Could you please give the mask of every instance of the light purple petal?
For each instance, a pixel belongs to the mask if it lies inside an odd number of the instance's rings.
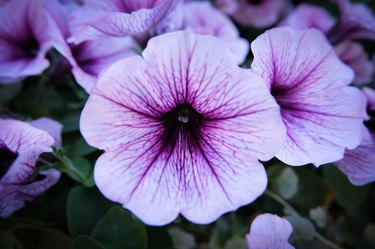
[[[149,31],[172,11],[180,0],[113,0],[104,2],[100,0],[90,0],[85,3],[86,5],[74,14],[74,19],[72,19],[73,35],[70,40],[72,42],[77,44],[85,40],[89,40],[111,36],[124,36],[140,34]]]
[[[275,156],[289,165],[300,165],[312,163],[318,166],[322,164],[336,161],[342,158],[345,148],[352,149],[358,146],[362,137],[362,123],[365,116],[365,99],[358,89],[347,86],[353,78],[353,72],[338,59],[334,51],[320,31],[314,29],[306,30],[296,30],[285,27],[270,30],[256,39],[251,45],[254,56],[252,68],[260,74],[268,83],[272,93],[281,108],[281,112],[288,134],[286,142],[281,150]]]
[[[1,198],[0,203],[0,217],[7,217],[11,215],[16,211],[20,209],[24,206],[25,202],[30,202],[38,195],[49,189],[52,186],[57,183],[60,177],[61,173],[56,170],[51,169],[44,172],[40,172],[40,174],[45,176],[45,178],[41,180],[25,185],[21,186],[15,191]]]
[[[35,75],[39,74],[48,67],[49,63],[45,56],[47,51],[52,47],[46,31],[47,27],[47,20],[43,10],[41,0],[30,1],[26,0],[13,0],[5,3],[0,6],[0,20],[2,24],[0,26],[0,78],[17,79],[27,76]],[[7,80],[2,83],[8,83]]]
[[[340,11],[340,15],[339,20],[335,26],[328,34],[329,39],[332,44],[336,44],[348,39],[352,40],[363,39],[375,40],[375,17],[367,5],[360,3],[355,4],[351,4],[349,0],[332,0],[338,7]]]
[[[250,233],[246,235],[249,249],[294,249],[294,247],[288,243],[288,239],[291,234],[293,230],[291,225],[288,220],[280,217],[276,215],[268,214],[264,214],[257,216],[251,224]]]
[[[321,7],[305,3],[302,3],[297,6],[295,10],[288,15],[278,26],[287,26],[299,29],[314,28],[321,30],[322,32],[326,32],[334,26],[335,22],[334,18],[330,15],[328,11]]]
[[[361,84],[367,83],[372,80],[372,76],[374,72],[374,66],[372,62],[368,59],[368,55],[364,50],[363,46],[359,43],[349,41],[345,41],[335,46],[335,50],[339,57],[342,61],[353,69],[355,74],[355,78],[353,80],[354,83]]]
[[[185,32],[175,32],[156,37],[150,40],[141,57],[137,56],[118,61],[102,73],[82,113],[80,124],[81,132],[89,144],[106,151],[97,162],[95,168],[95,180],[99,188],[107,198],[121,203],[148,224],[159,225],[169,223],[180,213],[196,223],[209,223],[225,212],[231,211],[254,200],[264,191],[267,182],[264,169],[257,159],[269,160],[284,142],[285,136],[284,129],[277,106],[263,81],[253,73],[240,68],[228,57],[229,51],[225,42],[213,37],[196,35]],[[179,105],[189,105],[192,120],[202,120],[202,124],[196,122],[197,130],[188,125],[194,133],[179,132],[177,136],[166,132],[170,127],[165,118]],[[202,119],[194,119],[195,115],[202,115]]]
[[[345,154],[343,159],[335,163],[340,170],[346,175],[347,175],[351,183],[358,186],[364,185],[375,181],[375,138],[365,127],[363,133],[363,139],[360,145],[356,148],[352,150],[347,150]]]
[[[244,26],[249,26],[257,28],[263,28],[268,27],[274,24],[278,19],[281,15],[284,10],[285,10],[287,2],[284,0],[264,0],[257,4],[252,4],[248,2],[250,1],[244,0],[239,0],[239,5],[236,12],[234,13],[233,18],[239,23]]]
[[[235,14],[239,7],[239,4],[237,0],[217,0],[215,3],[217,8],[224,12],[225,13],[229,15],[231,15]]]
[[[54,142],[53,146],[57,147],[61,147],[61,142],[62,140],[61,135],[63,127],[60,123],[54,120],[47,118],[39,118],[39,119],[28,122],[34,127],[47,132],[54,140]]]
[[[9,165],[5,165],[8,169],[0,180],[0,216],[3,216],[3,209],[6,214],[10,213],[12,210],[11,206],[17,207],[20,205],[14,205],[8,206],[7,204],[10,199],[14,199],[17,191],[24,187],[34,170],[36,162],[40,154],[47,152],[51,152],[50,146],[54,144],[54,139],[44,131],[36,128],[25,122],[6,119],[0,119],[0,143],[1,153],[9,153],[9,150],[15,156]],[[18,200],[23,203],[23,201],[28,199]]]
[[[192,2],[184,4],[182,8],[184,17],[183,22],[183,26],[182,30],[186,30],[191,31],[197,34],[208,35],[215,36],[222,39],[228,43],[230,48],[231,53],[238,64],[243,63],[249,51],[249,44],[246,40],[239,37],[239,33],[235,25],[231,21],[231,20],[222,13],[213,7],[210,3],[204,2]]]

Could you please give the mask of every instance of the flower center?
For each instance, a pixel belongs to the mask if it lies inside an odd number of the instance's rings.
[[[174,144],[177,140],[180,135],[187,139],[191,139],[197,142],[200,136],[200,129],[202,125],[203,121],[203,116],[199,113],[188,103],[182,103],[184,104],[179,104],[173,109],[161,115],[160,120],[164,127],[163,132],[163,138],[165,143],[170,144]]]
[[[8,170],[9,168],[16,159],[18,155],[18,154],[11,151],[8,148],[4,147],[0,147],[0,178],[3,177]]]
[[[370,117],[370,119],[364,122],[365,126],[372,132],[375,132],[375,110],[369,110],[368,108],[367,112]]]

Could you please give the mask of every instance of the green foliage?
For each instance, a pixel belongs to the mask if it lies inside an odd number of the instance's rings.
[[[72,249],[105,249],[105,247],[104,247],[94,240],[88,236],[86,235],[79,235],[74,241],[72,247]]]
[[[96,188],[87,188],[79,186],[72,189],[69,194],[68,198],[67,207],[67,217],[69,230],[72,236],[76,237],[83,234],[89,235],[97,223],[113,205],[113,204],[103,197],[100,193]]]
[[[108,249],[147,249],[147,237],[145,228],[141,222],[132,216],[130,212],[126,211],[120,207],[112,207],[98,222],[95,226],[91,234],[94,239],[104,245]]]

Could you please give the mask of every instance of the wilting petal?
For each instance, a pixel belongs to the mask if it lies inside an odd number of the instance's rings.
[[[372,62],[367,58],[367,54],[364,50],[363,46],[359,43],[349,41],[345,41],[335,46],[335,50],[339,57],[342,61],[353,69],[355,74],[355,78],[353,80],[354,83],[361,84],[367,83],[372,80],[372,76],[374,72],[374,66]]]
[[[73,35],[70,41],[75,43],[79,43],[85,40],[91,40],[99,37],[118,36],[124,36],[140,34],[148,31],[161,21],[164,18],[175,8],[179,0],[114,0],[108,1],[94,0],[86,1],[84,6],[74,14],[73,25],[74,30]]]
[[[287,219],[281,218],[276,215],[268,214],[264,214],[257,216],[251,224],[250,233],[246,235],[247,242],[250,249],[294,249],[294,247],[288,243],[288,239],[291,234],[293,230],[291,225]]]
[[[222,13],[213,7],[210,3],[204,2],[192,2],[184,4],[182,8],[184,17],[183,22],[183,26],[182,30],[186,30],[191,31],[198,34],[215,36],[222,39],[228,43],[232,54],[235,60],[238,64],[243,63],[249,51],[249,44],[246,40],[239,37],[239,33],[237,29],[230,19]]]
[[[335,22],[334,18],[330,15],[328,11],[321,7],[305,3],[302,3],[297,6],[295,10],[288,15],[278,26],[287,26],[299,29],[314,28],[321,30],[322,32],[326,32],[334,26]]]
[[[137,56],[118,61],[102,73],[82,113],[80,125],[81,131],[88,143],[106,151],[97,162],[95,168],[95,179],[99,188],[109,199],[121,203],[147,223],[159,225],[169,223],[180,213],[196,223],[210,223],[221,214],[235,209],[252,201],[263,192],[266,184],[266,176],[263,168],[257,159],[269,160],[285,140],[284,129],[277,106],[263,81],[253,73],[241,69],[228,57],[229,51],[226,43],[214,37],[195,35],[191,33],[175,32],[156,37],[150,40],[141,57]]]
[[[21,186],[15,191],[1,198],[0,203],[0,217],[7,217],[17,210],[22,208],[27,200],[28,203],[33,200],[36,196],[42,193],[48,189],[53,185],[56,184],[59,179],[61,174],[59,171],[52,169],[39,173],[44,176],[44,179],[25,185]]]
[[[349,39],[349,40],[364,39],[375,40],[375,18],[373,14],[369,8],[365,4],[359,3],[355,4],[351,4],[349,0],[331,0],[339,7],[340,13],[339,20],[333,29],[329,31],[328,36],[329,39],[332,44],[336,44]]]
[[[286,0],[263,0],[258,3],[253,4],[246,0],[239,0],[237,11],[233,14],[233,18],[239,23],[244,26],[251,26],[257,28],[264,28],[273,25],[279,18],[286,7]]]
[[[18,195],[18,191],[26,188],[25,193],[30,193],[31,195],[32,185],[31,188],[24,186],[28,184],[28,179],[34,171],[36,162],[40,154],[51,151],[51,147],[54,143],[54,139],[46,132],[36,128],[25,122],[14,120],[4,119],[0,119],[0,152],[1,154],[0,161],[2,168],[2,173],[0,181],[0,216],[5,216],[16,210],[11,207],[18,207],[22,206],[25,200],[29,200],[33,196],[29,195]],[[46,188],[52,186],[47,183],[52,181],[45,182],[41,183]],[[13,200],[18,196],[24,196],[17,201]],[[13,203],[8,206],[8,202]],[[38,192],[36,189],[34,193]],[[28,192],[27,189],[31,190]]]
[[[351,183],[358,186],[367,184],[375,181],[375,138],[365,127],[363,133],[363,139],[360,145],[356,148],[352,150],[347,150],[345,154],[343,159],[335,163],[340,170],[346,175],[347,175]]]
[[[42,1],[38,0],[33,1],[25,0],[13,0],[3,3],[0,7],[0,36],[0,78],[8,79],[2,83],[7,83],[11,80],[15,80],[27,76],[35,75],[39,74],[48,67],[49,63],[45,56],[47,51],[52,47],[46,31],[47,27],[47,20],[42,7]]]
[[[273,95],[280,106],[283,120],[287,128],[287,140],[283,147],[275,156],[289,165],[301,165],[313,162],[317,167],[322,164],[336,161],[342,158],[345,148],[352,149],[358,146],[362,137],[361,127],[365,114],[365,99],[358,89],[347,86],[353,78],[353,72],[338,59],[333,49],[320,31],[314,29],[306,30],[296,30],[289,28],[279,28],[268,31],[257,38],[251,45],[254,56],[252,68],[260,73],[270,86]]]

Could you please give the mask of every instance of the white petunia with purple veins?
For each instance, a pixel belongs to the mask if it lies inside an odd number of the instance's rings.
[[[117,60],[131,56],[136,54],[136,51],[140,50],[138,44],[130,37],[108,37],[105,39],[93,40],[85,41],[77,45],[68,43],[67,40],[71,33],[69,26],[69,12],[75,10],[80,7],[71,3],[69,4],[62,4],[57,0],[51,0],[46,2],[45,7],[47,11],[49,23],[48,31],[53,40],[53,45],[68,61],[72,68],[72,72],[78,84],[84,88],[89,93],[94,85],[96,84],[97,77],[102,70]]]
[[[32,201],[35,197],[49,188],[57,182],[60,176],[58,171],[51,169],[39,172],[39,174],[45,177],[41,180],[29,181],[34,172],[36,163],[41,154],[51,152],[51,146],[60,146],[62,126],[55,121],[45,118],[32,121],[30,123],[9,119],[0,119],[0,164],[1,168],[0,189],[0,217],[5,217],[9,216],[14,212],[23,207],[26,201]],[[49,132],[53,133],[50,136]]]
[[[238,67],[229,55],[228,45],[223,41],[215,37],[198,35],[188,32],[174,32],[152,38],[141,56],[130,57],[115,63],[102,73],[88,100],[81,115],[80,128],[83,135],[89,144],[106,151],[96,162],[94,175],[97,186],[104,195],[113,201],[121,203],[147,224],[160,225],[169,223],[175,219],[179,213],[195,223],[210,223],[226,212],[234,210],[253,201],[265,190],[267,179],[264,168],[258,159],[269,160],[280,148],[285,138],[285,129],[282,123],[278,107],[262,79],[253,73]]]
[[[255,218],[251,225],[249,234],[246,235],[246,239],[248,244],[248,249],[295,249],[292,245],[288,243],[288,239],[291,234],[293,230],[292,226],[287,219],[279,217],[280,216],[269,214],[261,214]]]
[[[71,22],[73,30],[70,41],[77,44],[83,41],[112,36],[119,37],[119,36],[140,35],[151,30],[153,28],[167,16],[176,6],[181,0],[112,0],[108,1],[96,0],[85,0],[83,6],[76,11],[72,16]]]
[[[359,186],[367,184],[375,181],[375,90],[365,87],[363,91],[367,99],[367,112],[369,116],[368,120],[365,121],[365,127],[363,127],[363,138],[361,143],[358,147],[353,150],[347,150],[345,154],[343,159],[335,163],[342,172],[347,175],[352,184]]]
[[[342,159],[346,148],[353,149],[360,144],[362,137],[362,125],[365,115],[365,99],[363,95],[358,89],[348,86],[353,80],[353,71],[338,59],[332,47],[321,32],[315,29],[298,30],[287,27],[268,30],[256,39],[251,45],[254,58],[252,65],[252,69],[258,72],[266,81],[274,97],[281,108],[281,114],[287,130],[287,139],[281,150],[275,156],[285,163],[295,166],[312,163],[317,166]]]
[[[47,20],[42,7],[42,0],[36,0],[31,1],[27,0],[9,0],[0,5],[0,84],[10,83],[27,76],[31,76],[41,74],[49,65],[49,61],[45,58],[47,51],[52,47],[46,31],[47,27]]]

